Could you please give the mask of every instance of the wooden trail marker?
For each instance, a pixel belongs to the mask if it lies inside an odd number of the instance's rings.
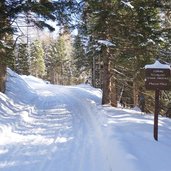
[[[154,64],[148,65],[145,66],[145,86],[147,90],[155,90],[155,104],[154,121],[154,128],[153,132],[154,138],[157,142],[158,140],[158,122],[159,106],[159,98],[160,90],[167,90],[171,89],[171,80],[170,82],[171,70],[170,65],[164,64],[162,64],[158,61],[157,60]]]

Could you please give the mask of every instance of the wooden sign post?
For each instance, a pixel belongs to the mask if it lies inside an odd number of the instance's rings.
[[[158,61],[157,60],[154,64],[150,65],[146,65],[145,68],[145,86],[147,90],[155,90],[155,104],[154,121],[154,131],[153,136],[154,134],[154,138],[157,142],[158,138],[158,122],[159,106],[159,98],[160,90],[167,90],[171,89],[171,85],[170,81],[171,71],[170,65],[162,64]]]
[[[157,142],[158,140],[158,120],[159,106],[159,97],[160,91],[159,90],[155,90],[155,105],[154,120],[154,127],[153,132],[154,138]]]

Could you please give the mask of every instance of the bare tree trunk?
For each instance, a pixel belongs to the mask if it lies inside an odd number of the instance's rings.
[[[50,81],[53,85],[55,82],[55,73],[54,69],[52,69],[49,71]]]
[[[102,100],[102,104],[110,104],[110,62],[108,54],[108,48],[105,46],[102,47],[103,63],[103,91]]]
[[[138,89],[135,79],[133,82],[133,94],[134,106],[137,106],[138,104]]]
[[[3,60],[4,52],[3,54],[1,49],[0,51],[0,60],[1,58],[0,67],[0,92],[4,93],[5,92],[5,88],[6,74],[6,66],[4,62],[3,63],[4,59]]]
[[[1,45],[0,50],[0,92],[4,92],[3,93],[5,92],[5,87],[6,73],[7,61],[6,57],[7,57],[5,48]],[[0,23],[0,27],[3,31],[3,29],[6,25],[7,27],[9,23],[7,18],[5,14],[5,0],[1,0],[0,7],[1,15],[4,17],[1,17]],[[5,38],[7,36],[4,32],[0,32],[0,40],[6,41]]]
[[[59,75],[60,79],[59,84],[64,85],[64,81],[63,78],[64,80],[63,76],[64,78],[63,69],[63,65],[64,67],[63,62],[62,60],[61,64],[60,68],[61,66],[60,71],[60,77]]]
[[[95,88],[96,87],[95,82],[95,56],[93,56],[92,70],[92,84]]]
[[[116,84],[116,80],[114,76],[112,76],[111,79],[111,91],[110,89],[111,93],[111,96],[110,94],[111,100],[111,106],[116,107],[117,107],[117,93]]]

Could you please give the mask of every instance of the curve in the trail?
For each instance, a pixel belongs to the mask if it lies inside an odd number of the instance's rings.
[[[0,143],[1,146],[6,145],[4,154],[0,155],[0,169],[3,171],[23,171],[23,166],[25,171],[103,171],[121,171],[125,170],[130,171],[134,171],[133,165],[126,159],[124,151],[116,140],[111,138],[111,132],[110,127],[105,127],[104,125],[105,117],[102,108],[98,108],[101,98],[94,94],[91,87],[83,87],[75,86],[77,87],[58,86],[36,82],[33,84],[25,83],[25,88],[23,89],[23,97],[21,94],[17,94],[18,88],[14,86],[14,92],[16,93],[10,92],[8,94],[10,98],[17,97],[19,102],[27,107],[18,109],[17,113],[13,119],[8,125],[1,126],[1,129],[8,135],[12,136],[13,140],[10,140],[8,136],[4,136],[7,140]],[[17,80],[12,79],[13,84],[18,84]],[[20,78],[20,84],[23,84],[24,81]]]

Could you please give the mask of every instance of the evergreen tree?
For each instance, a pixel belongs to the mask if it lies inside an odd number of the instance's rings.
[[[72,57],[73,53],[72,40],[71,34],[65,29],[63,31],[62,29],[57,39],[53,39],[48,47],[48,49],[46,55],[47,56],[46,63],[48,76],[51,82],[55,84],[71,84],[72,70]]]
[[[46,66],[47,70],[47,78],[51,83],[56,84],[59,82],[58,73],[59,73],[58,69],[59,61],[56,54],[57,54],[57,51],[56,44],[55,40],[52,39],[49,45],[46,44],[46,49],[45,53],[46,51],[45,56],[46,56],[45,61]]]
[[[72,37],[69,30],[68,26],[64,26],[64,27],[59,37],[59,41],[58,44],[59,48],[57,48],[57,50],[59,53],[61,48],[62,50],[64,52],[58,55],[62,62],[61,65],[62,63],[61,69],[62,67],[62,73],[61,75],[63,79],[62,79],[63,84],[71,84],[71,78],[73,73],[71,63],[72,65],[73,55],[73,44]],[[63,45],[63,49],[62,47]]]
[[[66,54],[66,50],[65,41],[62,36],[61,34],[58,38],[58,39],[56,43],[56,68],[58,75],[58,79],[59,77],[58,82],[59,80],[58,84],[62,84],[63,86],[64,82],[64,65],[67,61]]]
[[[18,45],[16,49],[16,59],[15,66],[16,64],[15,68],[16,72],[18,72],[20,74],[28,75],[29,73],[29,53],[28,49],[27,44],[21,43],[19,44]]]
[[[160,5],[159,1],[143,1],[135,0],[130,2],[122,1],[105,1],[86,1],[84,11],[84,18],[87,34],[92,36],[89,43],[95,42],[93,46],[96,46],[96,52],[100,49],[102,62],[103,62],[103,99],[102,103],[114,103],[115,106],[116,104],[118,82],[119,83],[118,79],[118,73],[122,73],[122,75],[126,75],[129,81],[127,82],[124,81],[120,84],[126,83],[132,89],[136,86],[138,90],[142,85],[142,81],[138,81],[141,84],[134,86],[133,85],[140,77],[144,80],[141,69],[145,66],[144,65],[152,61],[159,53],[159,48],[162,43],[161,39],[161,31],[160,14]],[[97,49],[97,40],[99,43],[99,39],[104,41],[100,45]],[[108,42],[112,43],[115,46],[110,46]],[[128,102],[132,103],[133,99]],[[91,53],[93,54],[97,54],[99,53]],[[115,71],[119,69],[119,71]]]
[[[111,80],[111,72],[110,74],[111,66],[111,55],[112,55],[111,51],[113,51],[113,39],[112,41],[111,23],[110,21],[112,17],[113,19],[112,21],[116,23],[115,15],[113,15],[113,11],[115,11],[116,2],[114,1],[87,1],[84,12],[85,17],[86,15],[85,21],[87,29],[88,34],[91,34],[90,44],[92,42],[96,43],[92,46],[96,46],[95,51],[96,53],[92,52],[91,54],[100,54],[103,65],[103,81],[102,79],[103,88],[102,86],[103,91],[102,104],[106,104],[111,103],[112,100],[112,104],[116,106],[116,99],[114,102],[112,97],[111,94],[111,86],[110,88]],[[107,46],[110,45],[106,42],[110,42],[111,46]],[[114,28],[116,29],[117,25],[117,23]],[[97,47],[96,45],[98,45],[98,49]]]
[[[74,74],[74,79],[77,80],[76,83],[80,83],[84,81],[86,80],[82,80],[83,78],[86,79],[83,77],[88,77],[89,72],[91,68],[90,67],[89,62],[88,64],[88,59],[86,58],[84,46],[81,38],[79,34],[75,36],[73,47],[74,48],[73,53],[73,60],[72,64],[74,71],[73,76]]]
[[[46,71],[44,57],[44,53],[41,42],[37,40],[35,40],[31,45],[30,63],[30,74],[31,74],[37,77],[43,78],[44,74],[45,76]]]

